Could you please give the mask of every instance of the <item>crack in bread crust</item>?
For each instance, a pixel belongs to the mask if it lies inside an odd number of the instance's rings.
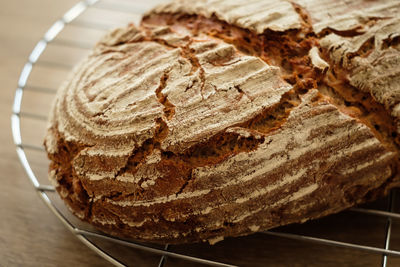
[[[358,119],[367,125],[382,142],[393,151],[399,151],[400,147],[397,135],[397,122],[383,106],[375,100],[370,94],[362,92],[352,87],[348,82],[346,73],[341,70],[339,65],[335,65],[329,58],[327,51],[319,46],[319,39],[332,32],[338,33],[342,36],[355,36],[361,34],[352,30],[348,32],[341,32],[329,29],[322,31],[317,35],[313,32],[310,17],[305,9],[296,3],[292,3],[295,9],[303,20],[304,27],[299,30],[293,30],[279,33],[268,30],[258,35],[247,30],[229,24],[215,17],[207,18],[201,16],[176,13],[159,13],[144,17],[142,25],[150,24],[167,25],[173,29],[186,25],[194,35],[201,30],[201,32],[223,40],[234,45],[240,50],[251,55],[260,57],[269,64],[279,66],[286,81],[293,85],[298,95],[313,88],[319,89],[321,93],[331,99],[332,104],[336,105],[343,112]],[[328,73],[323,73],[312,65],[308,52],[314,46],[320,48],[323,59],[331,65]],[[374,38],[370,38],[357,52],[352,53],[350,57],[367,55],[372,48]],[[291,57],[290,67],[286,65],[283,58]],[[379,18],[370,18],[371,26]],[[285,49],[274,49],[280,46]],[[396,44],[396,40],[391,43]]]

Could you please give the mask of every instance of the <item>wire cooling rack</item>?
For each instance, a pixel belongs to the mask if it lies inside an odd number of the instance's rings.
[[[400,228],[396,233],[394,225],[400,217],[399,211],[395,204],[399,203],[400,197],[394,189],[388,198],[361,208],[355,208],[337,215],[299,225],[283,227],[276,230],[263,232],[247,237],[231,238],[216,245],[198,244],[182,246],[160,246],[135,242],[106,235],[79,221],[67,210],[57,195],[53,186],[48,185],[47,174],[48,161],[41,145],[51,101],[57,89],[73,66],[88,53],[93,45],[108,29],[131,22],[138,23],[142,13],[163,0],[145,0],[141,1],[121,0],[87,0],[78,3],[53,24],[34,48],[20,75],[13,105],[13,112],[11,120],[13,136],[19,158],[34,188],[45,203],[51,210],[76,237],[115,266],[141,265],[150,266],[160,266],[168,265],[175,266],[200,265],[223,266],[239,266],[292,265],[293,261],[298,265],[345,265],[400,266]]]

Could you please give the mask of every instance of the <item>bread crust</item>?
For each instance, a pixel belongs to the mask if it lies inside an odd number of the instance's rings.
[[[268,3],[261,1],[239,7],[235,1],[223,1],[219,4],[209,5],[209,0],[190,5],[181,0],[157,8],[145,16],[140,29],[132,25],[112,31],[98,43],[90,56],[77,66],[69,79],[58,91],[45,140],[46,149],[51,160],[50,177],[67,206],[80,218],[111,234],[155,243],[217,242],[228,236],[240,236],[290,223],[301,222],[334,213],[384,194],[398,183],[398,139],[392,135],[398,132],[395,104],[377,96],[382,93],[386,96],[394,82],[380,83],[381,88],[372,87],[362,78],[363,86],[358,83],[360,73],[370,76],[384,65],[367,64],[383,54],[385,44],[398,54],[396,41],[388,41],[387,33],[396,31],[392,26],[397,20],[386,22],[387,30],[376,29],[372,35],[377,39],[381,49],[365,56],[358,51],[350,60],[345,52],[339,55],[349,61],[337,60],[339,39],[344,38],[332,32],[313,30],[315,23],[323,24],[323,17],[309,15],[300,5],[310,6],[312,1],[294,3],[280,2],[278,11],[272,12]],[[261,18],[257,10],[270,10]],[[359,45],[359,35],[349,39]],[[239,16],[238,9],[248,15]]]

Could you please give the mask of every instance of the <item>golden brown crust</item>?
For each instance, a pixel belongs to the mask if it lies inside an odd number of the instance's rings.
[[[336,212],[384,194],[398,182],[398,138],[392,138],[393,132],[397,133],[396,122],[387,109],[370,95],[353,87],[347,79],[348,71],[340,69],[330,57],[330,50],[319,46],[319,37],[312,29],[313,18],[298,4],[282,4],[298,15],[291,17],[294,26],[285,26],[278,31],[269,23],[260,23],[249,26],[256,16],[252,15],[258,4],[268,7],[266,2],[256,1],[247,9],[248,19],[238,19],[233,11],[221,16],[234,1],[223,1],[211,11],[202,0],[188,11],[181,7],[185,0],[156,9],[145,17],[140,30],[132,26],[116,30],[104,37],[58,93],[45,143],[51,161],[50,176],[61,196],[75,214],[106,232],[143,241],[178,243],[206,240],[213,244],[227,236],[238,236],[294,222],[301,222]]]

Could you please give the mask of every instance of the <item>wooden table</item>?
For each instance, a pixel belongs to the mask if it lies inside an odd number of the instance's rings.
[[[0,266],[108,266],[110,265],[75,238],[49,210],[40,199],[29,182],[18,160],[12,140],[10,126],[11,105],[20,72],[34,46],[53,22],[59,18],[69,8],[79,1],[75,0],[16,0],[12,1],[0,0],[0,79],[2,87],[0,93],[0,167],[1,181],[0,200]],[[380,255],[346,249],[335,248],[266,236],[255,235],[249,237],[230,239],[212,247],[206,245],[174,246],[174,251],[192,252],[202,257],[233,259],[242,265],[251,266],[379,266],[381,259]],[[318,234],[323,237],[375,246],[383,243],[385,219],[345,213],[301,226],[289,227],[289,230],[310,234]],[[154,259],[144,253],[139,256],[131,254],[136,266],[154,266]],[[393,233],[392,245],[394,249],[400,250],[400,224],[395,220],[394,225],[398,227]],[[186,262],[180,262],[173,259],[168,259],[166,266],[188,266]],[[400,258],[389,258],[389,266],[400,266]],[[35,99],[34,103],[40,103],[45,106],[49,104],[46,99]],[[136,14],[132,20],[139,19]],[[66,61],[72,60],[66,57]]]
[[[42,202],[27,179],[15,152],[15,148],[12,142],[10,126],[11,105],[20,72],[34,46],[53,22],[57,19],[78,0],[0,0],[0,75],[1,86],[0,95],[0,175],[1,179],[0,202],[0,266],[110,266],[104,260],[76,239],[61,223]]]

